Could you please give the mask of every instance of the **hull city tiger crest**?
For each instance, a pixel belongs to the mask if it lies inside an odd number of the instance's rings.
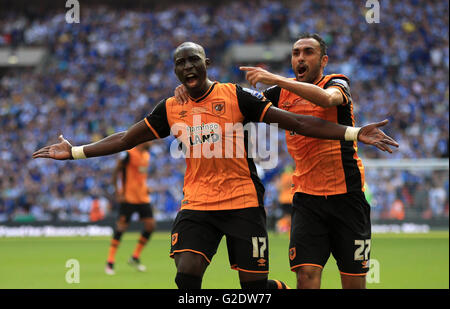
[[[173,235],[172,233],[171,240],[172,245],[175,245],[177,243],[178,239],[178,233],[174,233]]]
[[[212,105],[212,110],[214,114],[219,116],[224,114],[225,112],[225,103],[224,101],[221,101],[217,102],[213,102]]]
[[[294,247],[292,248],[290,248],[289,251],[289,257],[291,261],[296,257],[296,248]]]

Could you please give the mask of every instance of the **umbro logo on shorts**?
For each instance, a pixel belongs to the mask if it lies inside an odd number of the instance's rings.
[[[266,266],[266,260],[262,258],[261,258],[257,260],[258,266],[262,267]]]

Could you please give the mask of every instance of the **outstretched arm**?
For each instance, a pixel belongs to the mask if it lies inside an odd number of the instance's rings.
[[[359,141],[369,145],[373,145],[383,151],[393,152],[389,146],[399,147],[398,143],[378,128],[387,124],[388,120],[367,125],[360,128],[349,127],[320,119],[312,116],[299,115],[282,110],[275,107],[270,107],[264,116],[263,121],[269,124],[277,123],[283,129],[296,132],[298,134],[310,137],[325,139],[353,141]]]
[[[32,157],[35,159],[38,158],[49,158],[58,160],[77,159],[102,156],[113,154],[130,149],[141,143],[155,139],[155,135],[149,129],[144,120],[143,120],[131,126],[127,131],[125,131],[113,134],[97,142],[82,146],[74,147],[61,135],[59,137],[59,143],[44,147],[33,153]]]
[[[239,69],[246,72],[246,78],[252,86],[256,87],[258,82],[268,85],[276,85],[298,95],[299,96],[317,105],[325,108],[339,105],[344,103],[344,99],[340,91],[336,87],[324,89],[313,84],[301,82],[271,73],[264,69],[259,67],[250,67],[244,66]],[[181,94],[181,91],[177,92]]]

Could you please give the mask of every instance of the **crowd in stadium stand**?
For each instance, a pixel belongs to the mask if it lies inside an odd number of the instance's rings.
[[[271,40],[294,42],[301,32],[321,33],[329,45],[329,64],[325,73],[342,73],[350,77],[357,125],[389,118],[391,124],[384,130],[402,145],[392,154],[385,154],[373,148],[360,145],[359,154],[363,158],[448,158],[449,124],[449,87],[448,1],[382,1],[380,23],[370,24],[365,21],[365,3],[355,0],[336,1],[303,1],[295,5],[270,1],[242,1],[216,5],[197,5],[185,4],[156,11],[134,10],[123,11],[106,7],[82,7],[81,24],[67,24],[63,12],[53,13],[32,20],[17,12],[3,13],[0,23],[0,48],[31,45],[48,47],[50,57],[36,70],[9,70],[0,78],[0,122],[1,132],[0,157],[0,221],[33,219],[42,220],[71,220],[90,221],[89,212],[93,201],[100,201],[106,216],[112,214],[111,207],[115,202],[111,174],[118,156],[76,161],[31,160],[31,154],[40,147],[55,142],[61,133],[75,145],[85,144],[126,128],[149,113],[160,100],[171,95],[179,83],[173,73],[172,50],[182,41],[195,41],[203,45],[212,61],[209,73],[213,79],[224,82],[231,81],[246,85],[244,75],[237,69],[239,64],[226,67],[221,60],[225,50],[233,43],[267,42]],[[373,217],[403,219],[409,212],[424,218],[448,216],[448,176],[445,171],[414,174],[412,171],[366,170],[367,194],[373,206]],[[173,138],[153,143],[149,184],[154,190],[152,201],[157,219],[173,218],[181,199],[185,162],[181,159],[172,159],[167,150]],[[279,131],[279,163],[276,169],[260,171],[266,187],[266,205],[269,212],[276,213],[277,195],[276,181],[285,165],[292,163],[284,143],[284,133]],[[288,57],[282,66],[267,64],[268,70],[291,77],[290,61]]]

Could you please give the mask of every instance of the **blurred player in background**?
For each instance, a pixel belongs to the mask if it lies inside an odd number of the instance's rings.
[[[281,216],[276,223],[276,228],[278,232],[283,233],[290,231],[291,223],[292,201],[293,196],[292,191],[292,178],[294,169],[291,165],[287,165],[284,169],[279,178],[277,182],[277,188],[279,193],[278,200],[278,205]]]
[[[322,271],[331,253],[336,260],[341,276],[342,288],[366,288],[366,274],[369,268],[371,237],[370,206],[364,195],[364,167],[357,153],[357,144],[350,141],[341,141],[321,140],[303,136],[287,131],[286,136],[287,147],[296,164],[296,169],[293,177],[294,191],[292,222],[289,257],[292,270],[297,273],[297,288],[320,288]],[[256,67],[240,67],[245,72],[247,80],[254,86],[258,83],[274,86],[264,91],[264,95],[277,107],[298,114],[309,115],[344,125],[354,126],[353,103],[350,90],[348,77],[341,74],[323,75],[324,69],[328,62],[327,47],[323,39],[317,34],[304,34],[293,45],[291,63],[296,78],[286,78]]]
[[[121,240],[122,235],[127,229],[132,216],[136,211],[139,215],[139,219],[144,223],[144,227],[134,251],[128,262],[131,266],[135,267],[138,271],[146,271],[146,266],[140,263],[140,254],[147,243],[155,227],[155,223],[149,197],[150,190],[147,184],[147,180],[150,157],[149,149],[150,141],[139,145],[123,153],[117,164],[113,174],[113,180],[115,188],[117,202],[120,204],[118,221],[117,221],[110,247],[105,272],[110,275],[114,274],[115,255]]]
[[[41,148],[33,154],[33,158],[49,158],[63,160],[103,156],[130,149],[141,143],[174,134],[185,150],[192,154],[201,149],[199,157],[186,156],[187,169],[185,173],[184,198],[172,229],[171,255],[175,260],[177,271],[175,282],[180,289],[201,288],[202,279],[205,271],[216,251],[222,237],[226,235],[230,266],[238,271],[241,288],[267,288],[272,281],[268,281],[269,257],[265,212],[263,206],[264,187],[257,175],[253,159],[248,157],[247,150],[244,157],[218,157],[206,158],[203,153],[211,144],[211,129],[215,124],[222,128],[227,122],[231,124],[253,122],[278,123],[281,128],[312,137],[359,141],[375,146],[384,151],[392,152],[389,146],[399,145],[379,129],[386,121],[367,125],[361,128],[354,128],[322,120],[315,117],[299,115],[280,110],[256,93],[246,90],[235,84],[223,84],[211,81],[206,72],[211,60],[206,57],[203,47],[194,43],[189,42],[179,45],[174,54],[175,74],[188,91],[190,99],[186,105],[179,105],[173,97],[161,101],[149,116],[132,126],[126,131],[113,134],[95,143],[74,147],[60,135],[59,143]],[[232,136],[233,150],[239,148],[238,137]],[[199,115],[202,129],[198,130],[193,115]],[[226,137],[223,128],[218,136],[219,145]],[[204,125],[208,126],[207,131],[203,130]]]

